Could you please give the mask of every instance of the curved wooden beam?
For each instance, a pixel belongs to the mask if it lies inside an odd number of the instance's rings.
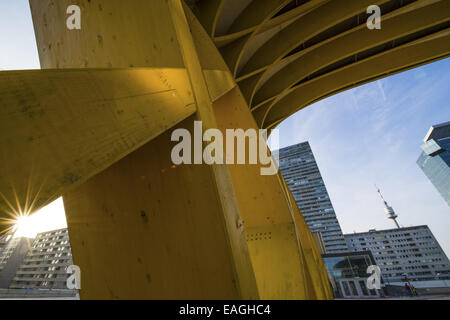
[[[280,70],[271,77],[257,90],[252,103],[257,106],[270,100],[289,90],[294,85],[298,82],[317,71],[338,61],[361,53],[365,50],[371,49],[388,42],[442,23],[448,20],[448,12],[450,12],[450,3],[443,1],[434,1],[430,5],[424,6],[416,10],[408,10],[409,8],[403,8],[383,18],[383,29],[373,32],[365,27],[367,26],[361,26],[331,41],[329,41],[302,55],[291,63],[287,64]],[[414,2],[410,6],[414,7],[418,4]]]
[[[256,35],[281,25],[288,21],[299,17],[304,14],[305,14],[322,3],[330,0],[312,0],[308,2],[284,13],[278,16],[274,17],[267,21],[262,25],[257,24],[253,26],[231,33],[221,36],[216,36],[214,39],[214,43],[220,48],[238,39],[243,36],[247,35],[253,32],[257,29]]]
[[[184,5],[184,10],[189,26],[202,69],[204,77],[206,81],[210,97],[213,102],[232,89],[236,86],[234,78],[231,74],[225,62],[212,41],[200,23],[190,9],[190,8]]]
[[[214,37],[218,18],[226,0],[208,0],[206,1],[201,1],[196,4],[197,17],[207,32],[211,37]]]
[[[240,61],[241,60],[245,50],[253,37],[257,34],[259,30],[273,15],[291,1],[289,0],[258,0],[250,3],[233,23],[230,28],[231,31],[239,30],[253,24],[257,25],[253,32],[220,49],[223,56],[234,76],[237,74]]]
[[[135,68],[129,69],[36,70],[30,71],[5,71],[0,73],[0,144],[0,210],[4,216],[16,217],[21,214],[30,214],[114,163],[194,113],[196,109],[186,69],[172,69]],[[3,218],[0,229],[11,227],[13,220]]]
[[[260,76],[259,74],[256,74],[239,82],[239,86],[241,90],[242,94],[250,107],[249,101],[253,91],[254,86],[255,86],[257,81],[259,80]]]
[[[267,17],[272,17],[274,10],[278,11],[278,9],[283,7],[291,1],[281,0],[253,0],[241,13],[234,21],[231,25],[227,33],[233,33],[237,32],[257,26],[257,27],[267,20]]]
[[[255,120],[260,128],[264,128],[264,122],[268,112],[272,104],[270,103],[272,102],[267,102],[259,107],[258,109],[252,111],[253,117],[254,115]]]
[[[265,119],[263,128],[272,128],[293,113],[310,104],[331,95],[360,85],[369,82],[421,65],[444,58],[450,55],[450,27],[446,29],[414,41],[352,64],[299,85],[291,92],[273,106]]]
[[[254,87],[249,100],[249,104],[255,109],[258,105],[253,102],[253,99],[257,89],[274,74],[291,62],[295,60],[300,56],[329,41],[333,39],[341,36],[341,34],[338,34],[326,40],[319,43],[303,49],[301,51],[288,56],[287,55],[294,47],[294,49],[312,37],[304,39],[304,41],[300,41],[296,40],[298,42],[287,50],[287,49],[270,64],[264,65],[266,66],[261,66],[254,70],[242,75],[237,79],[244,78],[257,72],[263,71],[260,76]],[[315,11],[322,9],[326,15],[327,8],[322,0],[322,2],[316,4]],[[309,23],[307,19],[311,19],[314,21],[320,19],[320,15],[315,17],[312,12],[310,15],[304,17],[304,23]],[[383,4],[389,1],[383,1],[376,4]],[[332,22],[326,29],[330,29],[333,24]],[[324,31],[320,30],[319,34]],[[300,20],[296,22],[300,24]],[[293,31],[295,36],[295,30]],[[312,34],[313,36],[317,34]]]
[[[326,3],[302,17],[277,34],[259,48],[249,61],[242,69],[239,75],[246,74],[270,65],[280,60],[292,50],[321,32],[347,19],[364,12],[369,5],[386,3],[388,0],[381,0],[377,1],[371,0],[347,0],[344,5],[339,1],[330,1]]]

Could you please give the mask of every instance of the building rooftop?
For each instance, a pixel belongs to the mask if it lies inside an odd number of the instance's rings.
[[[447,122],[435,125],[432,125],[429,130],[424,139],[424,143],[431,139],[439,139],[447,137],[450,137],[450,121],[448,122]]]
[[[412,230],[420,228],[428,228],[428,226],[426,225],[419,225],[417,226],[406,227],[387,229],[380,230],[372,229],[368,230],[370,231],[362,232],[357,232],[346,234],[343,235],[345,236],[352,236],[364,234],[382,233],[389,232],[393,232],[401,230]]]

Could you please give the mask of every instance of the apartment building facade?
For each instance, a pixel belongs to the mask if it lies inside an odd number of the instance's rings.
[[[25,257],[30,249],[33,239],[28,238],[24,237],[19,237],[10,239],[4,243],[0,253],[0,288],[4,289],[9,287],[13,279],[18,268],[22,263]]]
[[[338,253],[347,251],[347,246],[324,182],[316,162],[314,155],[308,142],[305,142],[287,147],[274,152],[275,156],[278,152],[280,170],[304,218],[312,232],[320,232],[325,247],[326,253]]]
[[[39,233],[34,240],[30,250],[17,270],[16,274],[10,286],[11,289],[24,288],[33,289],[37,288],[44,289],[67,289],[67,279],[71,275],[67,273],[67,267],[73,264],[69,238],[67,229],[60,229],[47,232]]]
[[[403,282],[405,278],[416,281],[433,280],[441,280],[450,279],[450,263],[448,258],[429,228],[425,225],[418,226],[381,230],[370,230],[369,232],[346,234],[344,236],[350,251],[356,252],[364,250],[370,250],[375,260],[376,264],[380,267],[383,278],[386,282]]]

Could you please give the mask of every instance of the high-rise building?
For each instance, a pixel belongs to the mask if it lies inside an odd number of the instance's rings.
[[[308,142],[305,142],[287,147],[274,152],[274,156],[278,152],[280,170],[299,208],[309,227],[312,232],[320,232],[325,247],[326,253],[335,253],[344,252],[348,250],[342,231],[334,210],[312,151]]]
[[[3,247],[5,246],[7,241],[6,238],[7,237],[1,236],[0,237],[0,258],[1,256]]]
[[[33,239],[28,238],[24,237],[19,237],[17,238],[13,238],[5,243],[0,255],[0,288],[8,288],[12,282],[18,268],[22,263],[30,248]]]
[[[418,281],[427,280],[450,279],[450,263],[446,255],[428,227],[426,225],[391,229],[377,231],[372,229],[369,232],[346,234],[344,236],[350,251],[357,252],[364,250],[371,250],[376,263],[380,267],[382,274],[384,280],[388,282],[402,282],[405,278]]]
[[[417,163],[450,207],[450,122],[446,122],[438,125],[432,125],[424,139],[424,143],[421,147],[423,151],[417,161]]]
[[[9,287],[10,289],[23,288],[60,289],[67,289],[66,280],[70,276],[66,271],[68,266],[73,265],[71,251],[67,229],[60,229],[37,234],[32,244],[31,248],[18,269],[12,282]]]
[[[16,248],[19,243],[20,239],[21,238],[13,238],[8,241],[6,239],[2,238],[1,244],[2,248],[0,250],[0,274],[1,272]]]

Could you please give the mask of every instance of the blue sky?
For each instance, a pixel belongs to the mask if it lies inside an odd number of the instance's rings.
[[[344,232],[365,231],[372,228],[381,229],[393,227],[393,223],[386,218],[382,203],[375,190],[374,182],[380,187],[386,199],[395,210],[401,225],[406,226],[425,224],[429,226],[448,255],[450,255],[450,209],[416,164],[423,138],[431,125],[450,121],[450,59],[446,59],[341,93],[309,106],[289,118],[280,125],[280,147],[308,140],[311,145],[338,217]],[[30,12],[27,0],[1,0],[0,8],[0,69],[39,69],[39,63]],[[62,201],[39,214],[62,216]],[[62,218],[57,226],[52,224],[51,228],[65,227]]]
[[[367,231],[373,228],[379,229],[394,228],[393,222],[387,219],[380,199],[374,186],[375,182],[380,188],[385,198],[399,216],[398,220],[401,225],[406,226],[424,224],[428,225],[448,255],[450,254],[450,209],[417,165],[416,161],[421,152],[420,146],[430,126],[450,120],[450,59],[445,59],[368,84],[336,95],[309,106],[290,117],[279,126],[281,147],[304,141],[309,141],[326,185],[340,223],[345,233]]]
[[[0,70],[17,69],[38,69],[40,68],[34,32],[28,0],[0,0]]]

